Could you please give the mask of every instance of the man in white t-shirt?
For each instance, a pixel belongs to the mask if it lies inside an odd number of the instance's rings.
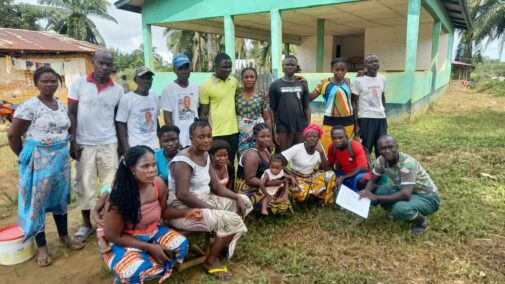
[[[355,113],[357,113],[357,132],[361,138],[363,146],[370,152],[374,149],[376,157],[380,156],[377,146],[377,142],[380,137],[387,134],[387,124],[385,108],[386,104],[385,95],[385,90],[387,86],[387,82],[385,76],[378,73],[380,65],[379,59],[377,55],[372,54],[366,56],[364,61],[366,72],[365,76],[357,77],[352,86],[352,105]]]
[[[101,190],[106,190],[111,187],[118,163],[118,143],[114,117],[120,99],[124,92],[123,87],[110,78],[113,67],[113,61],[112,54],[106,50],[100,50],[95,53],[93,59],[94,73],[76,79],[72,84],[68,93],[68,103],[69,115],[72,125],[70,130],[71,138],[71,157],[79,161],[76,165],[76,185],[74,189],[77,195],[77,205],[81,208],[83,223],[73,238],[78,242],[83,242],[93,231],[89,213],[96,203],[96,182],[99,178]]]
[[[131,147],[138,145],[144,145],[154,149],[159,148],[157,133],[157,117],[159,113],[159,99],[156,93],[149,90],[152,86],[154,73],[146,67],[140,67],[135,70],[134,82],[138,85],[135,91],[127,93],[121,98],[116,116],[116,120],[118,128],[119,139],[123,155],[125,155],[127,150]]]
[[[189,137],[189,126],[193,123],[195,118],[198,118],[199,90],[199,86],[189,81],[191,68],[189,58],[183,54],[178,54],[173,59],[173,66],[177,79],[166,86],[162,92],[160,105],[163,112],[165,123],[167,125],[176,125],[180,130],[179,138],[180,144],[184,147],[189,146],[191,143]]]

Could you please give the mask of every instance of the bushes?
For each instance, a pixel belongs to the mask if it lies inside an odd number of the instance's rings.
[[[498,60],[485,60],[477,64],[475,69],[472,73],[472,77],[477,81],[484,81],[492,79],[495,79],[499,77],[505,77],[505,63]]]
[[[492,94],[496,96],[505,96],[505,81],[491,80],[486,80],[488,81],[483,81],[479,82],[475,85],[475,89],[480,92],[484,92]]]

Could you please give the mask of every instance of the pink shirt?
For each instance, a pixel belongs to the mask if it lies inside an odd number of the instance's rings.
[[[159,194],[158,184],[157,184],[156,179],[153,184],[156,194],[156,198],[154,201],[142,204],[140,210],[141,218],[136,225],[134,231],[132,224],[126,224],[125,229],[123,232],[128,234],[135,235],[140,235],[148,233],[155,229],[160,222],[161,216],[161,208],[158,200]]]

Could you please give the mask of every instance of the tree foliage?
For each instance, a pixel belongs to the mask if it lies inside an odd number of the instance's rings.
[[[122,52],[118,50],[113,50],[114,68],[116,71],[121,72],[127,69],[134,69],[141,66],[144,66],[144,56],[143,47],[142,44],[139,48],[131,52]],[[169,67],[167,62],[163,60],[162,56],[156,53],[156,49],[154,47],[153,51],[154,63],[154,70],[159,71],[172,71]]]
[[[37,21],[42,18],[43,18],[43,14],[37,6],[24,4],[14,4],[14,0],[0,0],[0,27],[6,28],[10,28],[30,30],[40,30],[41,28]]]
[[[167,46],[174,55],[179,53],[186,54],[191,60],[193,70],[199,72],[211,71],[213,67],[213,60],[216,54],[225,50],[224,41],[224,36],[222,35],[185,30],[168,28],[163,32],[167,39]],[[255,59],[256,65],[261,71],[270,71],[271,67],[271,48],[270,41],[262,41],[240,38],[235,38],[235,58],[240,59]],[[289,52],[296,53],[296,48],[292,45]]]
[[[491,41],[498,41],[498,58],[501,58],[504,49],[505,39],[505,1],[501,0],[472,0],[470,3],[470,15],[472,23],[472,28],[461,33],[462,37],[458,46],[456,58],[461,61],[472,63],[477,63],[481,59],[480,54],[488,45]]]
[[[216,54],[224,51],[223,35],[219,35],[194,31],[182,30],[168,28],[164,30],[164,35],[167,39],[167,45],[168,47],[174,55],[181,53],[187,55],[191,61],[193,70],[199,72],[212,71],[212,61]]]
[[[38,0],[38,3],[46,6],[39,6],[44,13],[47,23],[46,29],[55,31],[61,34],[67,35],[75,39],[86,41],[96,44],[105,45],[104,41],[94,22],[90,18],[91,16],[107,20],[117,24],[116,19],[108,14],[107,9],[109,3],[105,0]]]

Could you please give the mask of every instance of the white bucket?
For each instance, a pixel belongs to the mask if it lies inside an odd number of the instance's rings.
[[[12,265],[21,263],[26,261],[32,258],[35,254],[35,245],[33,237],[22,243],[22,239],[24,235],[23,231],[19,227],[18,225],[10,225],[6,227],[0,228],[0,265]]]

